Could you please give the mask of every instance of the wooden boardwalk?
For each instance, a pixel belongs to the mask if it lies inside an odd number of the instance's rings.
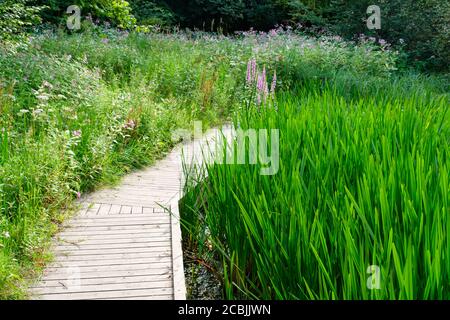
[[[179,300],[186,298],[178,207],[183,181],[182,162],[197,163],[201,162],[201,146],[212,137],[207,137],[202,141],[193,141],[175,148],[165,159],[158,161],[153,167],[127,175],[118,187],[101,190],[84,197],[81,202],[82,209],[69,221],[64,229],[55,240],[53,248],[55,259],[47,268],[39,281],[30,290],[32,299],[175,299]]]

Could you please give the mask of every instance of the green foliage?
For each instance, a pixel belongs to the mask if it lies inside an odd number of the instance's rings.
[[[137,19],[139,25],[148,25],[171,26],[176,22],[176,18],[174,13],[163,3],[156,3],[151,1],[145,0],[137,0],[130,2],[133,9],[133,12]]]
[[[102,4],[103,8],[106,18],[116,24],[119,28],[126,29],[130,29],[134,27],[136,23],[136,19],[131,12],[131,8],[128,2],[123,0],[115,0],[111,1],[106,1]],[[91,4],[91,1],[87,2]]]
[[[66,14],[66,9],[72,5],[76,5],[80,7],[82,16],[85,17],[89,16],[100,22],[107,21],[120,28],[126,29],[130,29],[135,26],[136,20],[131,12],[131,8],[128,1],[122,0],[52,0],[48,1],[40,0],[30,0],[36,4],[46,4],[49,9],[42,13],[43,20],[56,24],[65,24]]]
[[[33,6],[29,5],[30,0],[0,0],[0,40],[7,40],[16,39],[24,36],[31,27],[41,22],[39,14],[45,7],[43,6]]]
[[[376,36],[406,50],[409,56],[409,60],[420,67],[442,71],[448,70],[450,63],[450,28],[450,1],[432,0],[388,0],[371,1],[333,0],[328,13],[329,26],[332,30],[344,36],[349,37],[360,34],[366,34]],[[374,4],[380,6],[381,12],[381,29],[372,31],[368,30],[364,19],[368,16],[366,12],[367,7]]]

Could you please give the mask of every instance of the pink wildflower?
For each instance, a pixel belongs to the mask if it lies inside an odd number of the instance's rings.
[[[257,69],[256,59],[252,59],[252,68],[251,72],[252,76],[252,81],[254,81],[256,79]]]
[[[251,83],[252,81],[252,71],[251,60],[249,60],[247,66],[247,73],[246,78],[247,84]]]
[[[76,130],[72,132],[72,135],[75,137],[81,137],[82,133],[81,130]]]
[[[134,120],[129,120],[123,127],[125,128],[123,129],[133,130],[134,130],[134,129],[136,126],[136,124]]]
[[[264,88],[263,75],[261,74],[259,74],[257,80],[257,88],[258,92],[263,92]]]
[[[254,58],[250,60],[249,59],[247,66],[247,73],[246,78],[247,84],[249,84],[253,83],[256,79],[256,67],[257,69],[256,63],[256,59]]]
[[[273,95],[275,92],[277,81],[277,75],[275,70],[274,73],[272,80],[271,86],[270,93]]]

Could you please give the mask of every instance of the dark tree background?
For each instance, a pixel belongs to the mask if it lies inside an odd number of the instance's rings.
[[[2,30],[13,30],[20,33],[20,28],[29,26],[28,21],[37,21],[36,12],[31,8],[46,5],[45,9],[39,11],[39,17],[44,22],[55,24],[64,23],[66,7],[75,3],[82,8],[83,15],[90,14],[94,19],[107,20],[114,26],[128,28],[136,23],[140,25],[158,25],[164,28],[177,26],[208,31],[219,31],[227,34],[239,30],[247,30],[251,28],[266,31],[278,24],[300,24],[313,32],[326,31],[349,39],[356,38],[361,34],[386,40],[407,54],[408,61],[421,69],[437,71],[448,71],[450,63],[450,0],[127,0],[0,0],[0,37]],[[368,16],[366,10],[369,5],[378,5],[381,9],[381,22],[382,26],[380,30],[368,30],[365,21]]]

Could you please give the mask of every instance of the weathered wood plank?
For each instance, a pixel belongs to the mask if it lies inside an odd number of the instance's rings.
[[[147,225],[141,226],[135,226],[131,225],[133,226],[106,226],[88,227],[90,226],[77,228],[73,227],[69,227],[65,228],[61,231],[61,235],[62,233],[77,232],[88,232],[115,231],[124,231],[131,230],[129,231],[138,230],[150,231],[153,230],[163,230],[165,229],[160,227],[162,226]],[[166,229],[170,230],[169,226],[165,225]]]
[[[119,221],[120,222],[129,221],[142,222],[146,223],[146,222],[150,223],[154,221],[158,222],[159,221],[167,221],[170,217],[170,213],[165,213],[167,214],[162,213],[156,214],[157,213],[149,215],[149,214],[144,215],[144,214],[117,215],[95,216],[86,216],[75,218],[71,220],[71,225],[74,225],[74,223],[82,222],[91,223],[101,223],[114,221],[115,222]]]
[[[109,261],[118,261],[123,264],[128,263],[128,259],[147,259],[143,263],[148,260],[156,262],[166,261],[165,257],[158,257],[158,255],[153,252],[130,252],[129,253],[127,249],[126,253],[107,254],[99,255],[93,255],[89,254],[81,255],[67,255],[61,254],[56,257],[55,261],[56,263],[69,262],[99,261],[102,260],[104,265]],[[123,260],[127,258],[127,261]],[[86,264],[83,263],[83,265],[88,265]]]
[[[120,213],[123,214],[130,214],[131,212],[131,208],[130,206],[122,205]]]
[[[135,264],[151,264],[160,262],[161,263],[171,263],[171,257],[170,257],[158,258],[152,258],[154,257],[146,258],[147,257],[139,258],[130,258],[126,261],[115,259],[104,259],[98,260],[100,259],[92,260],[72,260],[72,259],[65,261],[61,261],[53,262],[53,266],[64,267],[76,267],[81,265],[94,267],[95,266],[108,266],[128,264],[130,265]]]
[[[39,295],[39,299],[60,300],[76,300],[99,299],[120,298],[141,296],[152,297],[152,296],[156,298],[160,296],[173,295],[173,288],[148,288],[146,289],[136,289],[118,290],[112,291],[90,292],[68,293],[63,293],[47,294]]]
[[[98,217],[99,216],[107,215],[109,213],[111,206],[111,204],[101,204],[99,209],[97,213]]]
[[[157,239],[163,237],[170,237],[170,233],[167,235],[167,230],[156,229],[152,230],[145,230],[138,232],[134,232],[126,230],[120,231],[115,231],[92,233],[67,233],[59,235],[58,238],[64,241],[79,241],[101,239],[123,238],[128,239],[141,238],[152,237]],[[157,236],[160,234],[166,230],[166,236]]]
[[[48,294],[85,293],[93,292],[91,293],[98,293],[104,291],[126,290],[147,289],[155,290],[160,289],[166,289],[165,292],[169,293],[173,292],[171,280],[162,280],[158,281],[143,282],[123,283],[111,283],[102,284],[88,285],[83,282],[78,283],[74,285],[69,284],[68,286],[54,287],[44,287],[34,288],[33,291],[36,294],[44,295]]]
[[[128,243],[145,243],[149,247],[163,247],[170,248],[166,245],[171,242],[164,242],[162,243],[158,242],[154,242],[151,235],[146,237],[122,238],[110,239],[94,239],[92,240],[70,241],[66,239],[64,242],[66,244],[70,244],[75,245],[78,247],[92,246],[101,245],[117,244]]]
[[[142,268],[144,269],[128,270],[116,270],[110,271],[106,270],[85,272],[80,271],[80,275],[83,281],[87,279],[109,278],[137,276],[143,276],[168,277],[172,278],[172,274],[171,270],[166,270],[150,269]],[[67,281],[69,274],[66,269],[61,269],[61,271],[53,272],[47,272],[41,277],[42,281],[48,281],[52,280],[63,281]]]
[[[171,263],[161,262],[157,262],[159,263],[154,263],[150,265],[146,263],[129,264],[119,265],[94,266],[77,266],[81,273],[89,274],[90,272],[109,271],[145,270],[159,272],[163,273],[164,272],[169,272],[173,269]],[[57,271],[66,273],[73,273],[72,267],[67,267],[61,266],[63,267],[55,266],[51,265],[46,271],[50,273],[53,272],[57,272]]]
[[[171,275],[169,274],[163,275],[158,274],[154,275],[150,275],[120,276],[116,277],[112,276],[95,278],[86,278],[82,279],[82,285],[95,285],[114,284],[125,283],[148,282],[171,281]],[[58,280],[44,280],[39,283],[39,286],[33,287],[33,289],[37,288],[54,287],[66,287],[71,285],[71,281],[66,279],[62,279]]]
[[[120,214],[121,206],[122,205],[119,205],[111,204],[111,209],[110,207],[109,215],[118,215]]]
[[[136,231],[132,230],[123,230],[101,231],[94,232],[84,231],[78,231],[64,232],[58,235],[60,238],[64,238],[66,236],[84,236],[86,237],[98,235],[118,235],[122,234],[135,235],[143,234],[146,235],[152,234],[150,235],[157,237],[166,236],[170,236],[170,230],[164,231],[159,230],[161,229],[146,229],[148,230],[137,228]]]
[[[54,251],[54,253],[63,252],[70,252],[75,255],[90,254],[88,253],[99,254],[111,252],[117,252],[114,250],[120,250],[146,249],[150,252],[159,252],[163,251],[170,252],[170,248],[165,247],[150,247],[144,242],[133,242],[131,243],[116,243],[112,244],[92,245],[85,245],[81,246],[73,245],[66,245],[57,247]]]

